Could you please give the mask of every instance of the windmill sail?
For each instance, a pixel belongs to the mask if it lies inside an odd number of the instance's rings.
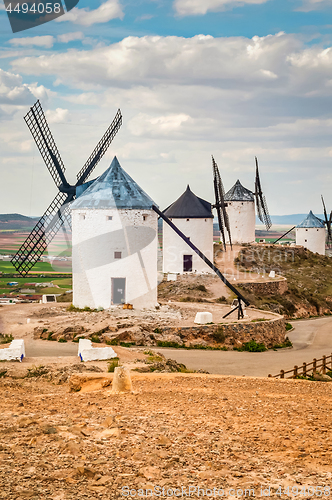
[[[321,197],[323,205],[325,222],[327,229],[327,244],[330,249],[332,245],[332,228],[331,230],[332,222],[332,210],[331,212],[329,217],[328,217],[324,199],[322,195],[321,196]]]
[[[12,259],[13,266],[22,275],[26,275],[36,263],[61,228],[65,228],[65,222],[71,227],[71,219],[69,205],[76,196],[76,187],[84,183],[105,153],[110,145],[122,124],[122,115],[119,109],[113,121],[102,138],[77,176],[77,182],[75,186],[71,186],[67,181],[65,175],[65,168],[59,152],[49,127],[39,99],[24,118],[46,165],[57,187],[59,192],[18,251]]]
[[[217,212],[219,229],[222,237],[224,247],[226,250],[226,244],[225,229],[227,232],[230,245],[232,246],[230,227],[229,220],[224,199],[225,195],[224,188],[221,178],[218,166],[214,159],[212,155],[213,172],[214,176],[214,181],[215,203],[214,208],[216,208]]]
[[[80,171],[77,176],[77,184],[75,185],[80,185],[86,181],[99,162],[106,152],[117,133],[120,128],[122,124],[122,115],[119,109],[113,121],[109,127]]]
[[[66,194],[59,192],[45,212],[11,261],[16,270],[22,275],[26,275],[45,252],[48,246],[64,223],[64,219],[61,215],[62,209],[68,198]]]
[[[257,213],[259,220],[265,225],[267,230],[271,229],[272,222],[269,214],[265,197],[263,194],[261,186],[260,178],[259,174],[258,161],[257,157],[255,157],[256,165],[256,169],[255,192],[255,197],[256,201]]]
[[[38,100],[32,108],[31,107],[24,119],[32,135],[44,161],[58,189],[63,184],[67,184],[67,183],[64,177],[65,168],[59,152],[48,124],[43,110],[39,100]]]

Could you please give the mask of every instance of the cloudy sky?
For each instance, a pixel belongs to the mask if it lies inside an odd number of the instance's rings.
[[[122,166],[163,209],[184,192],[188,182],[196,195],[213,201],[211,157],[212,153],[219,166],[226,191],[239,179],[248,189],[254,189],[254,156],[259,156],[262,183],[271,214],[305,213],[311,210],[321,213],[320,194],[325,196],[329,211],[332,207],[332,0],[80,0],[78,7],[54,21],[13,35],[3,4],[0,0],[0,164],[1,172],[0,195],[0,213],[22,213],[26,215],[41,215],[57,192],[22,117],[37,99],[41,100],[71,183],[120,107],[124,118],[124,124],[96,171],[97,176],[108,167],[113,156],[117,155]]]

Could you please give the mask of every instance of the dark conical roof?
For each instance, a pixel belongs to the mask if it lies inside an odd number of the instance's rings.
[[[254,193],[243,186],[239,180],[237,180],[235,184],[225,195],[225,201],[254,201]]]
[[[315,216],[311,210],[308,215],[297,227],[298,228],[325,228],[325,225],[323,221]]]
[[[122,168],[115,156],[110,167],[85,190],[71,205],[72,209],[94,208],[99,209],[115,208],[120,209],[151,209],[152,205],[156,205],[153,201]]]
[[[210,203],[202,199],[197,197],[190,189],[188,184],[186,191],[171,205],[163,212],[167,217],[172,218],[213,218],[213,216]]]

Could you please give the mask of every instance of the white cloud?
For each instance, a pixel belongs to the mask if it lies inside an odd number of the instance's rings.
[[[251,5],[256,4],[262,4],[267,2],[269,0],[175,0],[173,6],[177,14],[184,16],[189,15],[203,15],[210,11],[214,12],[237,7],[249,4]]]
[[[0,69],[0,104],[5,105],[13,105],[17,106],[28,103],[33,101],[34,97],[37,95],[41,97],[47,98],[47,91],[44,86],[39,86],[36,84],[24,84],[22,77],[18,74],[11,73]]]
[[[64,22],[68,21],[81,25],[86,26],[90,26],[94,24],[105,23],[113,19],[119,18],[122,19],[124,15],[122,8],[118,0],[108,0],[103,3],[96,9],[91,10],[88,8],[84,8],[80,9],[76,7],[69,12],[65,15],[60,17],[55,20],[58,22]]]
[[[84,34],[81,32],[69,32],[71,33],[66,33],[58,36],[57,39],[59,42],[63,43],[67,43],[78,40],[83,40],[84,38]]]
[[[45,114],[49,123],[63,123],[68,121],[69,117],[69,111],[68,109],[56,108],[56,110],[47,110]]]
[[[39,47],[52,48],[54,44],[54,37],[49,35],[44,35],[46,36],[24,37],[18,38],[14,38],[9,40],[9,43],[16,47],[34,47],[32,46]]]
[[[213,201],[210,157],[214,154],[219,164],[226,190],[239,178],[247,188],[254,189],[254,155],[258,155],[261,167],[263,186],[271,213],[292,213],[312,209],[319,210],[319,196],[322,185],[328,194],[332,189],[331,144],[332,123],[327,103],[332,95],[332,50],[322,48],[320,44],[305,45],[302,36],[280,33],[272,36],[247,38],[243,37],[216,38],[201,35],[188,39],[181,37],[130,37],[108,46],[76,50],[64,49],[58,53],[17,59],[13,65],[12,82],[7,84],[8,91],[24,85],[18,73],[28,73],[36,84],[29,86],[26,101],[29,105],[34,94],[44,91],[49,99],[47,116],[52,124],[52,131],[68,171],[68,180],[72,180],[112,120],[117,108],[121,108],[124,118],[123,126],[94,174],[99,175],[109,164],[113,155],[117,154],[123,166],[162,208],[174,201],[184,190],[189,181],[197,195]],[[1,165],[18,163],[19,144],[29,140],[22,118],[28,105],[16,114],[15,129],[21,127],[21,135],[10,140],[10,147],[3,143]],[[44,77],[47,82],[51,77],[62,85],[54,101],[49,90],[41,87]],[[35,193],[36,207],[33,213],[42,213],[49,201],[48,196],[39,197],[36,183]],[[0,106],[0,137],[7,137],[3,113],[10,113],[10,105]],[[22,174],[17,191],[22,194],[16,202],[23,205],[26,179]],[[53,187],[46,174],[36,182]],[[8,206],[14,207],[9,195],[2,193],[0,203],[6,197]],[[32,164],[32,153],[23,155],[25,164]],[[300,179],[301,192],[295,191],[293,181]],[[46,170],[41,159],[37,170],[42,175]]]
[[[318,10],[323,9],[326,7],[331,7],[331,0],[303,0],[303,2],[301,6],[296,9],[297,11],[308,12],[315,10]]]

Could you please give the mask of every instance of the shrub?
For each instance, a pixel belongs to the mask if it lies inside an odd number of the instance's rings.
[[[51,341],[55,341],[57,339],[52,338],[52,334],[53,336],[54,332],[49,332],[48,335],[47,340]]]
[[[207,290],[205,286],[203,285],[200,285],[196,286],[196,288],[198,291],[207,292]]]
[[[227,301],[226,297],[224,296],[217,298],[215,302],[222,303],[226,303]]]
[[[59,338],[58,341],[60,343],[67,343],[67,340],[64,338]]]
[[[81,336],[77,337],[76,336],[73,340],[74,343],[79,343],[80,338],[81,339],[85,339],[85,337]]]
[[[4,371],[0,371],[0,378],[4,378],[6,376],[7,370],[2,370]]]
[[[158,328],[156,328],[152,331],[155,333],[160,334],[162,333],[162,329]]]
[[[14,336],[13,338],[12,334],[8,335],[4,335],[0,334],[0,344],[6,344],[11,342],[14,340]]]
[[[98,335],[99,334],[93,334],[90,338],[93,343],[101,343],[100,339]]]
[[[109,373],[113,373],[115,369],[115,368],[119,366],[119,358],[113,358],[108,364],[108,371]]]
[[[286,337],[285,341],[283,343],[274,345],[272,348],[273,349],[278,349],[290,347],[293,347],[293,345],[291,341],[290,341],[288,337]]]
[[[253,339],[250,341],[245,343],[240,347],[236,347],[233,349],[239,351],[256,352],[263,352],[267,350],[267,349],[263,343],[258,343]]]
[[[290,331],[293,327],[290,323],[287,322],[285,326],[286,330],[286,331]]]
[[[33,366],[32,368],[28,368],[27,370],[28,372],[26,376],[26,378],[28,378],[39,377],[48,373],[48,369],[44,366],[42,365],[37,366],[39,367]]]
[[[217,331],[212,334],[213,339],[217,342],[220,343],[224,343],[225,341],[226,336],[225,335],[224,330],[222,326],[218,326],[218,327]]]

